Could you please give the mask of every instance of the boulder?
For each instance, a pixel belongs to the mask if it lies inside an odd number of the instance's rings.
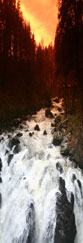
[[[54,117],[51,111],[49,110],[51,109],[46,109],[45,114],[45,115],[47,118],[51,118],[52,119]]]
[[[63,110],[61,109],[63,108],[59,107],[56,109],[60,112]]]
[[[53,138],[53,142],[52,140],[53,145],[57,146],[61,145],[61,143],[63,139],[63,134],[59,131],[58,131],[54,133]]]
[[[69,156],[70,152],[70,149],[68,143],[63,140],[61,144],[61,146],[60,153],[64,156]]]
[[[0,207],[1,209],[2,201],[2,195],[0,191]]]
[[[0,142],[4,140],[4,139],[3,135],[0,139]]]
[[[56,164],[56,168],[61,174],[63,171],[63,169],[60,163],[58,161]]]
[[[39,131],[40,131],[39,125],[37,123],[36,126],[35,125],[34,130]]]
[[[81,191],[82,187],[80,180],[78,178],[77,182],[80,189]]]
[[[9,153],[9,152],[6,148],[5,155]]]
[[[29,136],[32,137],[34,133],[32,131],[31,133],[30,131]]]
[[[74,173],[72,176],[72,180],[73,184],[76,179],[76,175]]]
[[[51,127],[55,127],[55,123],[51,123]]]
[[[15,136],[20,137],[23,135],[20,131],[18,134],[17,132],[17,135]]]
[[[14,137],[15,138],[10,139],[8,145],[9,148],[12,149],[12,147],[17,145],[20,144],[20,140],[19,142],[18,138]]]
[[[0,172],[2,169],[2,161],[0,157]]]
[[[54,102],[59,103],[59,98],[57,96],[54,100]]]
[[[47,135],[47,131],[45,130],[44,129],[43,135]]]
[[[74,198],[73,194],[71,194],[71,202],[68,201],[66,193],[65,185],[65,181],[60,177],[59,184],[59,188],[60,192],[57,192],[56,207],[56,226],[55,230],[54,243],[74,243],[75,235],[76,235],[76,231],[75,218],[73,210]]]
[[[0,183],[2,183],[2,178],[0,176]]]
[[[8,134],[8,138],[11,138],[11,136],[12,135]]]
[[[21,148],[19,144],[17,144],[14,148],[13,153],[16,154],[20,152],[21,150]]]
[[[20,123],[19,128],[22,129],[23,129],[23,127]]]
[[[33,203],[31,203],[29,209],[28,210],[27,219],[26,217],[26,222],[29,226],[29,230],[26,243],[34,243],[34,239],[35,227],[35,214],[34,207]]]
[[[8,166],[9,166],[11,161],[13,157],[13,154],[9,154],[7,164],[8,162]]]
[[[77,182],[81,193],[82,199],[83,197],[82,185],[79,179],[77,179]]]

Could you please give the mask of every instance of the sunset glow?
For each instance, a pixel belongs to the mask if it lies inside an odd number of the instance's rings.
[[[41,0],[41,2],[38,0],[31,0],[29,1],[25,0],[21,0],[21,8],[24,17],[27,22],[30,22],[31,27],[32,31],[35,35],[35,40],[36,38],[37,43],[40,43],[43,38],[44,45],[49,45],[49,43],[53,43],[54,42],[54,38],[56,29],[57,21],[57,12],[56,1],[54,0]]]

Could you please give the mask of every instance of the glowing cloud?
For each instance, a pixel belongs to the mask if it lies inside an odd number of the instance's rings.
[[[48,44],[54,41],[54,39],[55,33],[57,21],[57,12],[56,1],[54,0],[41,0],[41,2],[38,0],[31,0],[29,1],[25,0],[21,0],[21,8],[23,12],[24,17],[26,20],[26,21],[30,22],[31,27],[32,31],[35,35],[35,40],[36,38],[37,43],[41,42],[42,38],[44,42],[44,45],[50,45]]]

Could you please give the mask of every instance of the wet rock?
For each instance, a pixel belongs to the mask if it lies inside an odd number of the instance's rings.
[[[60,113],[62,110],[62,108],[58,107],[57,109]]]
[[[9,166],[11,161],[13,157],[13,154],[9,154],[7,164],[8,162],[8,166]]]
[[[0,139],[0,142],[4,140],[4,139],[3,135]]]
[[[8,134],[8,138],[11,138],[11,136],[12,135]]]
[[[26,222],[29,226],[29,230],[26,243],[34,243],[34,239],[35,227],[35,215],[34,206],[32,202],[29,207],[27,216],[26,221]]]
[[[62,194],[66,194],[65,187],[65,182],[63,178],[61,176],[59,179],[59,189]]]
[[[39,125],[37,123],[36,126],[35,125],[34,130],[39,131],[40,131]]]
[[[69,157],[70,161],[74,162],[73,163],[73,167],[75,168],[78,168],[79,166],[79,164],[74,160],[72,151],[70,149],[70,156]]]
[[[34,134],[34,132],[31,133],[30,131],[29,135],[31,138]]]
[[[74,243],[75,236],[76,234],[76,230],[75,219],[73,211],[73,199],[71,199],[71,204],[67,199],[65,187],[65,181],[61,178],[60,177],[59,185],[59,189],[61,193],[58,192],[57,194],[56,205],[56,226],[55,230],[54,243]],[[74,196],[70,197],[73,198],[73,197]]]
[[[52,132],[53,135],[57,130],[57,127],[56,126]]]
[[[70,152],[70,150],[69,146],[67,142],[63,140],[61,144],[61,146],[60,153],[64,156],[69,156]]]
[[[55,118],[55,122],[54,120],[55,124],[55,126],[58,126],[61,121],[61,116],[59,115]]]
[[[71,193],[71,204],[73,208],[74,206],[74,196],[72,192]]]
[[[45,112],[45,116],[48,118],[53,118],[54,117],[51,111],[49,110],[51,109],[47,109]]]
[[[82,191],[82,185],[79,179],[78,178],[77,182],[80,189],[81,195],[83,194]]]
[[[9,153],[10,152],[6,149],[5,155]]]
[[[2,169],[2,161],[0,157],[0,172]]]
[[[56,168],[61,174],[63,171],[63,169],[60,163],[58,161],[56,164]]]
[[[20,123],[19,128],[22,129],[23,129],[23,127]]]
[[[17,144],[14,148],[13,153],[16,154],[20,152],[21,150],[21,148],[19,144]]]
[[[77,169],[78,165],[75,161],[73,164],[75,169],[76,167]],[[72,158],[71,159],[72,161]]]
[[[61,145],[61,143],[63,139],[63,134],[60,132],[58,131],[54,133],[53,138],[53,143],[52,141],[53,145],[57,146]]]
[[[30,130],[26,129],[25,132],[28,132]]]
[[[2,201],[2,196],[0,191],[0,207],[1,209]]]
[[[81,189],[82,187],[80,180],[79,179],[77,180],[79,188]]]
[[[64,112],[59,113],[63,116],[64,114]]]
[[[0,176],[0,183],[2,183],[2,178]]]
[[[59,98],[57,96],[54,100],[54,102],[59,103]]]
[[[16,136],[18,137],[21,137],[23,134],[19,132],[19,134],[18,132]]]
[[[29,135],[31,137],[34,135],[30,132]]]
[[[10,138],[8,146],[11,150],[12,148],[12,147],[17,145],[20,144],[20,140],[19,142],[18,138],[15,137],[11,139]]]
[[[55,127],[55,123],[51,123],[51,127]]]
[[[45,130],[44,129],[43,135],[47,135],[47,131]]]
[[[74,173],[72,176],[72,181],[73,183],[76,179],[76,175]]]

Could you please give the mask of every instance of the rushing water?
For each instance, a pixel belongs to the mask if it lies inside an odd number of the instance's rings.
[[[54,243],[54,233],[56,225],[56,194],[59,190],[58,182],[61,175],[64,178],[67,191],[73,192],[74,196],[74,209],[77,232],[75,240],[75,243],[83,243],[83,176],[81,170],[78,168],[74,168],[73,163],[61,156],[59,146],[55,147],[52,143],[52,139],[53,139],[51,123],[54,120],[45,117],[45,109],[41,109],[37,114],[32,116],[32,117],[22,124],[23,128],[17,129],[12,133],[8,134],[3,134],[4,139],[0,143],[0,155],[2,162],[2,169],[1,173],[2,183],[0,183],[0,193],[2,201],[0,211],[0,243],[26,243],[29,232],[33,235],[32,240],[29,239],[31,243]],[[14,138],[20,131],[23,135],[18,138],[20,142],[21,149],[20,149],[19,153],[15,153],[11,160],[10,164],[8,166],[8,157],[10,152],[9,143],[9,135]],[[61,107],[61,101],[58,105],[52,100],[54,106],[51,110],[53,114],[58,113],[57,106]],[[56,169],[56,164],[58,161],[60,163],[63,169],[62,175],[59,170]],[[37,123],[40,127],[40,131],[35,131],[34,128]],[[73,174],[76,175],[77,180],[72,183],[72,178]],[[77,181],[78,179],[81,183],[81,190]],[[29,132],[34,132],[33,136],[29,136]],[[44,130],[47,130],[47,135],[43,135]],[[70,193],[67,194],[68,200],[70,200]],[[11,152],[13,155],[14,148],[12,146]]]

